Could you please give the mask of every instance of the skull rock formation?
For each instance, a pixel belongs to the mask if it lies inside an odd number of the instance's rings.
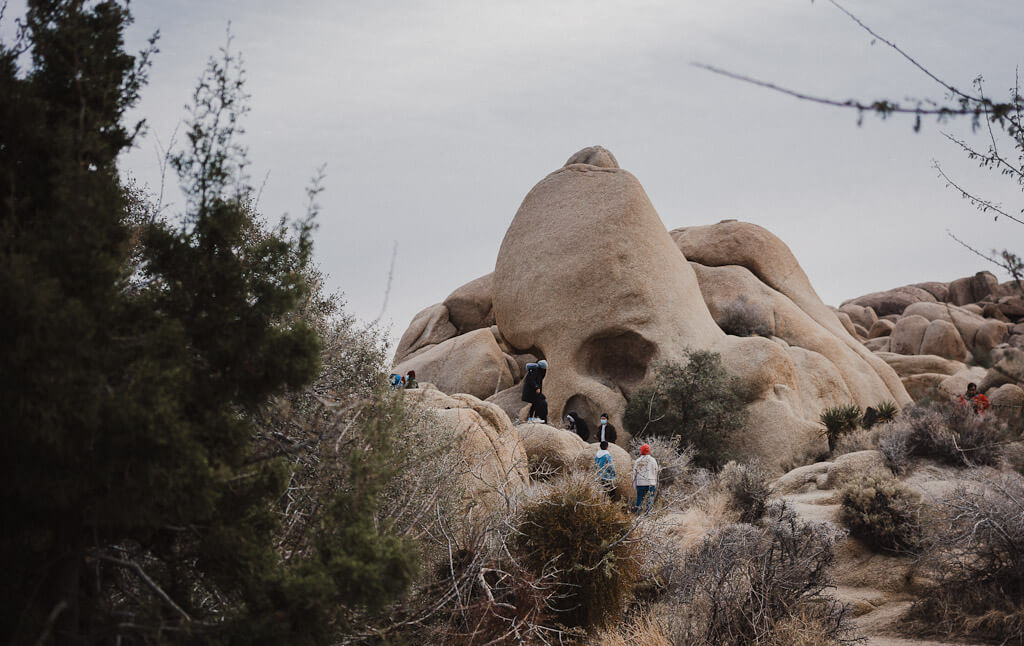
[[[911,401],[897,374],[853,337],[835,312],[822,303],[788,247],[768,231],[751,224],[731,221],[709,226],[678,229],[669,234],[638,180],[620,167],[609,151],[594,146],[571,156],[566,165],[544,178],[525,197],[502,242],[493,274],[453,293],[470,292],[478,313],[472,327],[495,321],[491,331],[504,358],[486,343],[489,364],[516,363],[515,356],[527,354],[548,359],[549,369],[544,383],[551,421],[574,409],[591,421],[607,411],[619,429],[627,397],[652,376],[652,363],[659,360],[684,360],[688,349],[706,349],[721,353],[724,366],[746,384],[750,425],[738,444],[743,450],[777,468],[800,453],[822,445],[816,422],[822,407],[851,401],[867,407],[889,398],[902,405]],[[763,336],[730,336],[716,323],[726,304],[742,298],[764,318],[756,323]],[[433,340],[426,319],[450,333],[439,310],[427,310],[415,324],[408,348]],[[436,380],[433,363],[442,361],[441,353],[417,349],[417,371],[422,379]],[[514,390],[505,387],[495,396],[506,410],[515,409]],[[445,301],[453,326],[463,330],[472,326],[456,320],[457,304]],[[619,432],[619,444],[628,443],[628,432]],[[437,345],[438,351],[461,336]]]

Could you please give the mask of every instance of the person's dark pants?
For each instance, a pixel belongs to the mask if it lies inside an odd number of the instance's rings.
[[[635,507],[635,511],[640,511],[641,506],[643,503],[645,513],[649,511],[653,505],[655,494],[655,486],[636,486],[637,496]]]
[[[548,418],[548,405],[545,398],[542,395],[532,403],[528,416],[532,418],[534,417],[542,419],[546,421]]]
[[[615,479],[601,479],[601,485],[603,489],[612,501],[616,501]]]

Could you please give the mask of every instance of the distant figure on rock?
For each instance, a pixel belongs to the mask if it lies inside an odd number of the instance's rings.
[[[865,429],[870,429],[878,422],[878,414],[875,408],[868,406],[865,411],[862,421],[862,427]]]
[[[598,432],[598,442],[604,442],[615,443],[617,438],[617,433],[615,427],[609,423],[609,418],[607,413],[601,413],[600,426]]]
[[[589,427],[585,420],[575,411],[571,411],[566,417],[569,430],[573,431],[585,442],[589,441],[590,433]]]
[[[407,374],[407,377],[405,383],[405,389],[418,389],[418,383],[416,379],[415,372],[414,370],[410,370]]]
[[[642,505],[645,513],[649,512],[653,504],[659,475],[659,467],[655,459],[650,454],[650,447],[647,443],[640,447],[641,456],[633,464],[633,485],[637,492],[635,511],[639,512]]]
[[[987,397],[977,391],[977,385],[973,382],[968,384],[966,392],[958,397],[957,402],[957,406],[964,410],[971,411],[983,417],[985,413],[990,407],[990,403]]]
[[[604,490],[613,501],[614,499],[616,474],[613,460],[608,448],[608,442],[604,441],[600,443],[600,449],[595,456],[595,464],[598,476],[599,482]]]
[[[548,407],[546,399],[543,393],[543,382],[548,365],[546,360],[541,360],[536,363],[528,363],[526,367],[527,373],[523,383],[522,400],[531,404],[528,415],[528,421],[538,421],[543,422],[547,419]]]
[[[390,376],[390,385],[392,390],[398,390],[403,388],[404,380],[401,375],[393,372]]]

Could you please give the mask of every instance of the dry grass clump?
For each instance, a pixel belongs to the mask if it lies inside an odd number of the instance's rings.
[[[873,450],[878,449],[878,445],[881,437],[886,429],[882,426],[876,425],[869,429],[859,429],[842,436],[836,441],[835,446],[832,452],[832,457],[837,457],[844,454],[867,450]]]
[[[903,485],[893,477],[876,474],[868,474],[857,479],[845,486],[840,493],[841,507],[840,518],[852,535],[874,550],[904,551],[918,548],[921,538],[920,518],[915,508],[921,497]]]
[[[652,606],[651,613],[659,632],[673,645],[715,646],[739,646],[748,644],[851,643],[853,636],[848,621],[848,610],[823,593],[829,583],[829,572],[834,559],[832,548],[837,537],[836,531],[823,524],[806,523],[782,503],[770,504],[758,525],[732,524],[712,532],[682,557],[681,574],[675,589],[662,600]]]
[[[618,620],[640,576],[639,534],[635,520],[618,504],[611,502],[589,473],[571,472],[538,486],[523,504],[515,522],[516,530],[512,544],[525,567],[538,575],[553,567],[560,593],[549,601],[558,623],[571,627],[601,626]]]
[[[938,504],[939,514],[929,529],[929,544],[922,559],[923,568],[936,582],[912,608],[909,614],[914,629],[921,634],[949,635],[1017,646],[1024,644],[1024,478],[1014,473],[1004,473],[995,478],[975,477],[965,482]]]

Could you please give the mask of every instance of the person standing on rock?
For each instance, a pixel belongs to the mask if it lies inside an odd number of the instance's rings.
[[[645,513],[649,512],[652,507],[658,482],[659,467],[655,459],[650,454],[650,447],[647,443],[640,447],[641,456],[633,463],[633,486],[635,487],[637,496],[634,510],[638,512],[643,504]]]
[[[543,382],[548,365],[543,359],[536,363],[528,363],[526,367],[527,373],[523,383],[522,400],[531,403],[527,421],[539,421],[543,423],[547,418],[548,406],[543,391]]]
[[[968,384],[966,392],[957,399],[958,406],[965,410],[970,410],[983,417],[985,413],[990,407],[990,403],[987,397],[977,391],[977,385],[973,382]]]
[[[566,417],[568,426],[568,430],[573,431],[585,442],[589,441],[590,433],[589,426],[583,418],[575,411],[571,411]]]
[[[418,383],[416,379],[414,370],[410,370],[407,374],[407,378],[405,384],[405,389],[418,389]]]
[[[609,443],[603,440],[600,444],[600,449],[595,456],[595,464],[600,484],[603,489],[614,502],[615,484],[616,474],[613,459],[608,449]]]
[[[617,433],[615,427],[609,423],[609,417],[607,413],[601,413],[600,426],[598,432],[598,442],[604,442],[615,443],[617,438]]]

